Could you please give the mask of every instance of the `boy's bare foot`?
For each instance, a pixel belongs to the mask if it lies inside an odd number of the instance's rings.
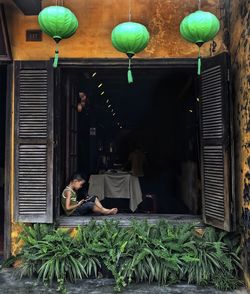
[[[112,215],[117,214],[118,210],[117,208],[112,208],[110,211],[112,212],[109,214],[114,214]]]
[[[105,209],[107,210],[103,213],[106,215],[115,215],[118,211],[118,209],[117,208],[113,208],[111,209]]]

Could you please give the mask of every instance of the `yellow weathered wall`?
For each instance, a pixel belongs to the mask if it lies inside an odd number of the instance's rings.
[[[60,44],[60,57],[67,58],[121,58],[126,56],[113,48],[110,39],[111,31],[117,24],[128,20],[129,0],[64,0],[64,6],[72,10],[76,15],[79,21],[79,27],[75,35],[69,39],[63,40]],[[131,5],[132,21],[139,22],[147,26],[151,36],[150,42],[147,48],[136,57],[149,58],[171,58],[178,57],[183,58],[196,57],[198,50],[196,45],[187,42],[181,38],[179,31],[179,25],[184,16],[197,10],[197,0],[131,0]],[[37,16],[25,16],[10,0],[1,0],[5,4],[8,27],[10,38],[13,60],[46,60],[54,57],[55,44],[53,40],[44,34],[42,42],[26,42],[26,30],[31,29],[38,29]],[[13,222],[13,213],[14,159],[14,141],[13,132],[14,126],[12,126],[11,171],[11,190],[12,222],[11,239],[12,245],[11,250],[14,255],[19,250],[19,243],[17,243],[17,238],[21,228]],[[202,0],[202,9],[214,13],[220,19],[220,7],[219,0]],[[223,51],[225,47],[222,41],[222,29],[215,39],[217,44],[216,53]],[[209,48],[210,42],[202,47],[201,53],[204,57],[210,54]],[[42,0],[43,7],[56,4],[56,0]],[[14,108],[12,114],[14,117]]]
[[[66,0],[63,5],[72,10],[76,15],[79,21],[79,27],[76,33],[72,38],[62,41],[60,45],[60,56],[69,58],[108,57],[125,57],[122,53],[117,52],[112,46],[110,39],[110,35],[113,28],[120,22],[128,21],[129,0]],[[147,26],[151,35],[151,39],[148,47],[138,56],[147,58],[158,57],[164,58],[173,57],[193,57],[197,55],[197,49],[196,45],[190,44],[181,38],[179,31],[179,25],[183,17],[197,9],[197,0],[131,0],[131,5],[132,21],[140,22]],[[44,34],[42,42],[25,42],[25,31],[28,29],[38,29],[37,16],[25,16],[19,10],[9,6],[8,12],[8,22],[11,39],[12,49],[14,59],[18,60],[22,59],[27,60],[48,59],[54,56],[54,41]],[[202,9],[215,13],[219,18],[219,0],[202,0]],[[223,49],[220,33],[216,38],[218,52]],[[56,1],[44,0],[42,2],[44,7],[51,5],[55,5]],[[209,55],[209,45],[202,48],[202,54]]]
[[[230,2],[230,45],[232,72],[232,85],[234,105],[235,127],[235,136],[236,178],[236,196],[239,204],[238,209],[239,216],[242,212],[242,207],[250,209],[250,205],[244,199],[244,195],[250,197],[250,26],[249,22],[250,12],[250,4],[248,0],[234,0]],[[245,247],[244,264],[244,273],[248,287],[250,287],[250,273],[248,272],[249,264],[247,264],[247,253]],[[249,232],[246,232],[244,236],[243,241],[250,237]]]

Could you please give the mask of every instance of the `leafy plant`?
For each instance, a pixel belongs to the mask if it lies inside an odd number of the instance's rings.
[[[239,269],[243,269],[241,267],[239,254],[240,250],[239,246],[229,249],[227,245],[222,239],[227,235],[224,231],[215,230],[213,227],[207,227],[204,233],[201,237],[195,236],[193,237],[192,246],[193,250],[188,250],[189,257],[190,259],[186,259],[186,265],[184,268],[185,274],[187,275],[187,279],[189,283],[195,283],[199,285],[207,285],[208,283],[212,283],[220,289],[220,284],[217,279],[218,273],[222,273],[225,278],[224,283],[225,285],[227,280],[231,285],[231,276],[238,277]],[[221,289],[232,287],[228,285],[229,286],[222,286]],[[239,245],[239,238],[238,243]]]
[[[195,224],[189,225],[172,225],[162,220],[153,226],[146,221],[133,220],[129,227],[121,227],[117,221],[105,221],[98,225],[94,220],[86,226],[78,226],[76,237],[70,237],[69,230],[57,229],[44,225],[36,225],[25,227],[20,237],[25,243],[17,257],[21,262],[18,271],[20,277],[35,275],[46,284],[50,285],[53,281],[57,282],[59,291],[66,293],[65,281],[74,282],[79,279],[109,275],[113,276],[115,280],[115,290],[120,291],[131,282],[157,282],[161,284],[171,284],[183,281],[200,285],[206,285],[210,284],[221,290],[227,290],[234,289],[242,284],[239,278],[241,268],[240,257],[239,235],[226,233],[217,229],[206,227],[202,235],[196,235],[195,230]]]
[[[39,232],[39,234],[33,234],[35,230],[37,233],[37,229],[34,225],[33,231],[32,229],[25,229],[21,237],[26,242],[19,256],[21,259],[21,264],[17,270],[17,274],[22,278],[24,276],[32,276],[35,272],[38,276],[38,279],[43,281],[47,286],[48,282],[51,285],[54,279],[57,281],[59,290],[65,293],[65,288],[64,284],[66,280],[73,282],[84,277],[88,276],[87,272],[81,262],[79,250],[74,245],[74,240],[69,235],[67,231],[60,229],[47,230],[47,235],[44,230]]]
[[[43,238],[52,232],[54,228],[52,225],[42,224],[38,224],[28,225],[20,224],[22,231],[19,236],[18,241],[23,240],[24,244],[21,251],[16,256],[12,256],[3,262],[3,266],[6,267],[13,265],[16,261],[20,261],[20,265],[15,273],[21,278],[24,276],[31,276],[36,273],[42,261],[36,259],[34,255],[35,251],[32,247],[34,245],[39,241],[43,240]]]

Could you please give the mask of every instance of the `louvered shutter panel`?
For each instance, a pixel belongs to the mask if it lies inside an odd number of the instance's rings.
[[[231,128],[232,120],[230,112],[231,105],[230,104],[228,70],[228,57],[226,52],[217,56],[209,58],[203,60],[203,70],[201,76],[200,83],[201,105],[200,109],[201,149],[201,164],[203,204],[203,216],[204,222],[227,231],[231,231],[234,227],[234,216],[232,215],[234,211],[234,197],[232,159],[233,147],[231,143]]]
[[[52,223],[53,211],[53,72],[51,62],[43,61],[24,61],[26,62],[17,61],[15,64],[15,192],[15,221],[37,223]]]

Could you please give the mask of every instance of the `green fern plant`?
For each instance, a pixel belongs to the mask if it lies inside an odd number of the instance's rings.
[[[232,251],[232,248],[228,248],[227,244],[223,240],[227,234],[225,232],[217,230],[211,227],[207,227],[202,237],[193,236],[192,247],[188,246],[189,248],[187,252],[188,256],[192,258],[184,259],[185,263],[184,270],[184,276],[186,275],[189,283],[195,283],[199,285],[207,285],[208,283],[212,283],[217,287],[221,286],[217,278],[219,272],[223,273],[224,279],[224,285],[222,289],[231,287],[229,284],[231,284],[232,276],[234,276],[239,280],[238,274],[240,269],[242,269],[239,256],[240,252],[239,248],[235,249],[235,251]],[[228,281],[228,286],[225,286],[227,283],[227,279]]]
[[[17,268],[16,273],[21,278],[24,276],[31,276],[34,274],[38,274],[38,279],[43,281],[46,284],[51,284],[55,279],[57,281],[59,290],[65,293],[65,288],[64,284],[66,280],[73,282],[87,276],[88,274],[84,267],[79,259],[79,251],[74,245],[74,240],[69,235],[67,231],[59,229],[55,230],[50,230],[49,228],[48,234],[43,233],[39,230],[39,235],[33,232],[37,232],[37,228],[30,229],[26,229],[21,237],[26,242],[19,256],[21,259],[21,265]],[[37,238],[35,242],[33,241]]]
[[[145,221],[132,220],[129,227],[121,227],[118,222],[105,220],[101,225],[93,221],[86,226],[78,226],[76,236],[72,238],[67,230],[58,229],[45,225],[35,225],[24,228],[20,237],[25,243],[18,256],[21,261],[18,271],[20,277],[35,275],[46,284],[50,285],[53,281],[57,282],[59,291],[66,293],[65,281],[74,282],[79,279],[98,276],[106,272],[111,273],[115,280],[115,290],[120,291],[129,284],[133,282],[156,282],[160,284],[169,284],[184,281],[201,285],[211,284],[222,290],[233,289],[241,285],[239,274],[241,269],[240,256],[239,236],[226,233],[217,229],[207,227],[202,236],[197,236],[194,231],[195,225],[172,225],[164,221],[159,221],[155,226]]]

